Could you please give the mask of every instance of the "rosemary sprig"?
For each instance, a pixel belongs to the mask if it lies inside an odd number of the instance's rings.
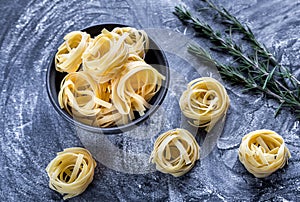
[[[244,35],[243,39],[248,40],[251,44],[254,50],[256,50],[261,56],[266,58],[269,59],[270,63],[275,66],[278,66],[279,70],[283,74],[285,78],[288,78],[292,85],[295,87],[298,85],[300,85],[300,81],[286,68],[280,64],[277,60],[263,44],[256,40],[256,39],[251,29],[247,25],[245,26],[234,16],[229,13],[224,7],[219,8],[214,4],[208,0],[201,0],[205,2],[209,5],[209,7],[216,11],[220,16],[224,18],[224,23],[229,25],[230,26],[228,31],[238,31]]]
[[[272,54],[268,51],[266,47],[257,41],[253,33],[249,27],[245,27],[233,16],[224,8],[220,9],[209,1],[207,0],[203,0],[205,1],[226,20],[225,23],[230,26],[227,30],[227,34],[222,35],[220,31],[215,31],[212,27],[195,17],[183,6],[176,6],[174,14],[185,23],[192,25],[196,32],[202,36],[208,38],[215,46],[210,49],[224,52],[234,57],[235,61],[240,65],[236,66],[223,64],[212,58],[209,53],[199,46],[191,45],[187,48],[190,52],[207,61],[209,61],[215,64],[219,70],[222,76],[236,83],[244,83],[246,90],[258,90],[278,100],[280,103],[275,115],[280,111],[281,107],[289,107],[295,110],[300,119],[300,98],[299,100],[300,83],[292,74],[289,70],[280,65]],[[251,44],[253,49],[254,55],[247,55],[238,44],[236,44],[232,37],[233,31],[238,31],[244,35],[244,39],[248,40]],[[287,77],[292,85],[290,87],[285,80]]]

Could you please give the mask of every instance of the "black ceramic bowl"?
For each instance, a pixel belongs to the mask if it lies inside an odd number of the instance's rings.
[[[152,66],[157,69],[160,73],[166,77],[162,84],[162,88],[160,90],[149,102],[152,106],[143,116],[138,116],[138,114],[134,117],[137,117],[129,123],[125,125],[118,126],[105,128],[96,127],[84,124],[76,120],[69,114],[65,110],[60,108],[58,101],[58,94],[60,89],[60,85],[62,80],[66,74],[56,71],[55,66],[55,55],[53,58],[47,70],[47,76],[46,80],[47,90],[50,100],[54,107],[57,112],[65,119],[69,122],[83,129],[94,132],[106,134],[112,134],[121,133],[127,131],[136,127],[141,123],[147,119],[157,110],[162,103],[166,95],[169,84],[170,75],[168,63],[165,55],[162,49],[149,37],[149,49],[145,57],[145,61]],[[101,29],[105,28],[110,31],[116,27],[125,27],[128,25],[114,24],[101,24],[86,28],[82,30],[88,33],[93,37],[101,33]]]

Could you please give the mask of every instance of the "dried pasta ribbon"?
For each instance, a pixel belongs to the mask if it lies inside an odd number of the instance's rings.
[[[101,107],[109,108],[113,105],[109,102],[110,94],[106,92],[105,84],[99,85],[92,79],[90,75],[83,71],[75,72],[67,74],[62,81],[59,94],[58,95],[58,100],[61,108],[65,108],[68,112],[74,116],[74,118],[82,116],[96,116],[100,111]]]
[[[91,125],[99,127],[108,127],[118,125],[116,126],[124,125],[128,123],[132,120],[134,119],[133,111],[131,109],[129,114],[124,114],[126,115],[119,113],[119,112],[114,105],[112,107],[108,109],[106,108],[101,109],[100,113],[98,114],[97,115],[95,121]]]
[[[55,62],[56,70],[60,72],[76,72],[80,66],[82,62],[81,56],[86,49],[88,45],[90,39],[90,35],[85,32],[78,31],[74,31],[69,33],[64,37],[65,43],[61,44],[55,56]]]
[[[142,59],[137,61],[130,61],[125,64],[125,72],[122,76],[115,80],[112,84],[112,101],[119,112],[124,115],[126,114],[130,114],[132,110],[139,112],[140,116],[144,115],[146,108],[150,108],[150,104],[148,102],[160,89],[162,84],[162,80],[166,78],[155,69],[146,63]]]
[[[162,134],[156,139],[153,150],[151,154],[150,160],[156,164],[156,169],[164,173],[168,173],[174,175],[172,176],[178,177],[183,175],[189,171],[194,165],[196,161],[200,158],[200,148],[198,144],[192,134],[188,130],[178,128],[173,130],[168,131]]]
[[[57,153],[57,155],[48,165],[46,169],[47,173],[49,177],[49,187],[63,195],[65,195],[63,198],[64,200],[70,198],[74,197],[84,192],[88,185],[92,182],[94,174],[94,170],[97,164],[96,163],[89,151],[83,148],[74,147],[72,148],[68,148],[61,152]]]
[[[129,52],[132,54],[136,54],[140,56],[140,57],[144,59],[146,52],[149,48],[149,40],[148,36],[145,31],[136,29],[131,27],[125,27],[121,28],[117,27],[112,30],[112,32],[119,34],[121,36],[126,33],[130,34],[126,37],[125,42],[125,43],[129,45]]]
[[[243,137],[242,141],[239,148],[239,158],[241,162],[245,167],[248,171],[258,178],[262,178],[266,177],[270,175],[277,170],[283,167],[288,161],[291,156],[289,151],[284,142],[283,138],[275,132],[270,130],[258,130],[251,132]]]
[[[95,81],[100,82],[106,82],[110,79],[114,77],[117,73],[121,72],[124,64],[127,60],[129,55],[129,51],[128,47],[125,42],[125,40],[128,35],[129,34],[125,34],[121,36],[115,33],[107,31],[106,29],[103,29],[101,33],[95,38],[92,41],[86,50],[83,54],[82,58],[83,62],[83,70],[89,72]]]
[[[186,91],[184,91],[180,99],[179,104],[182,112],[188,119],[189,117],[192,121],[189,123],[197,127],[204,127],[206,131],[210,131],[214,126],[219,119],[227,112],[230,102],[229,98],[227,94],[226,90],[223,85],[216,80],[212,78],[208,77],[204,77],[193,80],[189,83]]]

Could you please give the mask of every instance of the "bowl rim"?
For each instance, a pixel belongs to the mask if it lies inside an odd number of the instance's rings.
[[[110,127],[106,128],[93,126],[88,125],[76,120],[69,114],[65,110],[60,108],[59,103],[55,100],[53,96],[52,89],[53,88],[50,84],[51,78],[51,71],[55,58],[56,50],[55,53],[51,53],[52,57],[51,56],[50,62],[47,68],[46,77],[46,85],[48,97],[52,105],[57,113],[74,126],[78,126],[82,129],[92,132],[105,134],[106,135],[121,134],[125,132],[129,131],[137,127],[155,113],[162,104],[165,98],[168,91],[170,80],[170,70],[168,61],[164,51],[150,36],[148,36],[151,41],[157,48],[157,52],[158,50],[162,57],[161,61],[164,61],[166,70],[165,73],[165,85],[160,88],[158,96],[153,104],[149,109],[147,109],[144,115],[137,118],[127,124],[123,125]],[[84,28],[79,31],[83,31],[99,27],[111,26],[118,27],[135,27],[124,24],[114,23],[103,23],[101,24],[95,24]]]

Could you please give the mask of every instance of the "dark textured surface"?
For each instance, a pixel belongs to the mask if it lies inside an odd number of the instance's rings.
[[[300,132],[299,123],[288,110],[283,111],[275,120],[273,114],[278,104],[272,100],[267,100],[261,95],[242,94],[239,87],[231,86],[224,82],[231,100],[231,106],[224,126],[224,130],[212,151],[202,158],[189,173],[182,177],[177,178],[154,171],[153,167],[147,161],[156,137],[160,132],[179,127],[183,122],[178,105],[178,99],[187,82],[197,77],[199,71],[202,76],[212,71],[199,66],[197,72],[193,67],[196,61],[184,60],[186,56],[183,36],[181,42],[182,48],[175,43],[180,41],[165,36],[175,36],[175,32],[185,33],[187,37],[199,42],[206,49],[210,43],[192,36],[192,30],[185,28],[172,13],[174,6],[181,2],[195,11],[196,7],[188,1],[153,0],[139,1],[128,0],[75,1],[54,1],[50,0],[36,1],[15,1],[0,1],[0,66],[0,94],[1,132],[0,141],[1,145],[0,162],[0,201],[51,201],[62,200],[61,196],[48,188],[48,179],[45,168],[58,152],[68,147],[83,146],[91,150],[98,162],[93,182],[83,194],[71,200],[76,201],[137,201],[148,200],[189,201],[210,200],[215,201],[254,200],[297,201],[300,197],[300,175],[299,166]],[[162,108],[140,128],[126,134],[106,137],[98,134],[90,134],[73,127],[64,120],[55,112],[48,99],[45,84],[46,69],[56,49],[62,41],[63,36],[68,32],[104,22],[123,23],[145,29],[153,28],[168,29],[168,31],[160,30],[156,36],[162,47],[168,50],[167,54],[173,77],[168,95]],[[248,23],[260,41],[264,42],[277,56],[282,63],[294,70],[296,75],[300,76],[300,43],[299,39],[300,27],[300,2],[296,0],[250,1],[229,1],[221,0],[217,2],[227,8],[241,20]],[[242,137],[248,132],[260,128],[272,129],[283,136],[292,155],[288,166],[265,179],[256,179],[246,171],[237,158],[237,149]],[[172,40],[172,44],[164,44],[167,40]],[[202,144],[203,137],[197,137]],[[210,17],[207,13],[202,17]]]

